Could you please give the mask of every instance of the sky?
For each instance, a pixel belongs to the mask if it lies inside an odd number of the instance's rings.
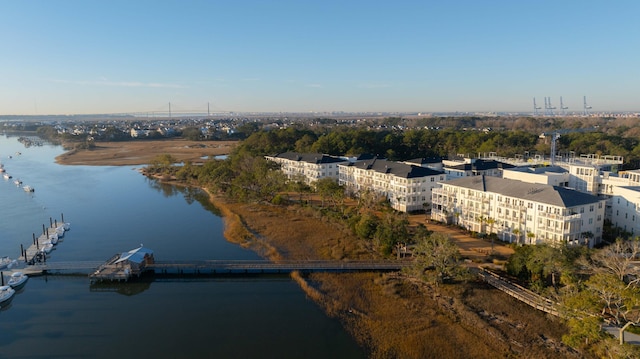
[[[405,0],[288,0],[149,0],[0,0],[0,115],[88,114],[105,113],[153,113],[162,111],[189,112],[243,112],[375,112],[532,111],[534,97],[541,108],[547,96],[558,109],[561,95],[569,111],[582,112],[584,95],[593,111],[640,111],[640,0],[534,0]]]

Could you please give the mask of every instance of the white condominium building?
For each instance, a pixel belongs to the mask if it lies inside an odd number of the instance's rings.
[[[555,244],[565,242],[569,244],[583,244],[591,247],[601,242],[606,200],[593,195],[561,187],[486,176],[474,176],[461,178],[441,183],[443,187],[432,190],[432,219],[448,223],[456,224],[478,233],[496,233],[502,240],[524,244],[537,244],[544,243]]]
[[[318,153],[305,153],[287,152],[271,156],[265,156],[266,159],[279,163],[281,165],[281,169],[287,176],[290,180],[303,179],[307,184],[311,184],[316,181],[323,178],[331,178],[338,181],[338,164],[347,162],[347,160],[340,158]]]
[[[373,159],[339,164],[339,184],[344,186],[346,190],[354,193],[369,190],[388,199],[392,208],[402,212],[425,210],[425,204],[429,205],[431,198],[431,190],[439,186],[438,182],[445,179],[445,173],[428,168],[399,162],[394,162],[375,158]]]

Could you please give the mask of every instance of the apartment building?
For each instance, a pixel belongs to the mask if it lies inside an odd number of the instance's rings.
[[[345,162],[338,164],[339,170],[339,184],[344,186],[347,191],[356,194],[362,191],[369,190],[388,199],[392,208],[402,212],[407,212],[423,210],[431,203],[431,190],[439,186],[438,182],[445,180],[444,172],[425,167],[398,162],[388,161],[384,159],[375,158],[353,162]]]
[[[459,225],[472,231],[482,233],[496,233],[501,240],[523,244],[558,243],[565,242],[572,245],[582,244],[591,247],[601,242],[606,200],[590,194],[547,184],[529,183],[521,181],[488,176],[473,176],[442,182],[442,187],[432,190],[432,206],[431,218],[438,221]]]
[[[461,159],[445,160],[442,161],[447,178],[450,179],[473,176],[485,175],[490,176],[501,177],[503,170],[515,167],[514,165],[493,160],[478,159],[472,158],[459,158]]]
[[[509,179],[519,180],[530,183],[544,184],[548,185],[564,187],[569,187],[570,178],[570,174],[568,170],[558,166],[545,166],[543,167],[516,167],[508,169],[504,169],[502,173],[502,178]]]
[[[348,162],[346,159],[317,153],[308,153],[287,152],[271,156],[265,156],[266,159],[281,164],[281,170],[286,174],[289,179],[299,180],[304,180],[306,184],[311,184],[316,181],[323,178],[331,178],[338,181],[338,164]]]

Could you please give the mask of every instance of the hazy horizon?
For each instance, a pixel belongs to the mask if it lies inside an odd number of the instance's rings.
[[[568,113],[582,113],[584,95],[593,112],[639,112],[637,82],[640,72],[636,62],[640,32],[635,19],[640,3],[628,0],[612,2],[593,1],[481,2],[468,0],[440,1],[279,1],[153,1],[149,0],[100,2],[35,0],[27,2],[4,2],[0,18],[0,39],[4,45],[0,63],[0,115],[41,115],[143,113],[167,112],[171,103],[171,112],[301,113],[320,112],[533,112],[533,97],[544,114],[544,97],[549,97],[559,114],[561,95]]]

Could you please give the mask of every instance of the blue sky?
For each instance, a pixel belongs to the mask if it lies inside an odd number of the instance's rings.
[[[640,2],[635,0],[598,1],[496,0],[385,1],[333,0],[264,1],[68,0],[25,1],[0,0],[0,115],[21,114],[74,114],[167,111],[169,101],[173,111],[206,111],[208,102],[212,111],[306,112],[311,111],[531,111],[534,96],[540,106],[548,96],[558,108],[560,95],[571,111],[581,112],[584,95],[595,111],[640,111]]]

